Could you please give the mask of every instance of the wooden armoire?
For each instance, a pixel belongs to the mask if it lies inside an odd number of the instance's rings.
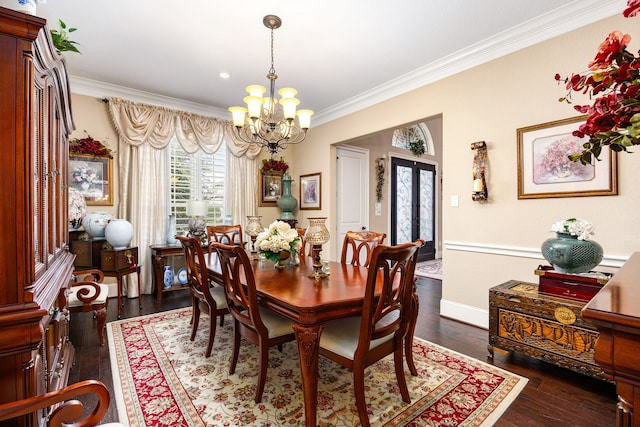
[[[73,348],[68,339],[69,316],[61,296],[69,286],[73,269],[73,257],[68,250],[67,192],[68,168],[68,136],[74,127],[71,114],[68,76],[64,59],[55,51],[44,19],[0,7],[0,292],[0,402],[14,401],[65,386],[73,359]],[[26,416],[18,421],[18,425],[44,425],[46,414],[41,413],[35,416]],[[9,425],[15,426],[17,421],[11,421]]]

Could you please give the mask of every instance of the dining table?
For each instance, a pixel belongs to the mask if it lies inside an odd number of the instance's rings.
[[[321,333],[326,322],[361,314],[369,268],[330,261],[324,265],[330,270],[326,278],[314,278],[308,277],[313,268],[313,257],[302,256],[298,265],[290,265],[283,269],[276,269],[273,262],[265,259],[252,260],[252,264],[259,303],[291,320],[297,344],[304,402],[305,427],[317,426],[317,400],[319,345]],[[204,254],[208,278],[217,283],[222,284],[222,271],[216,252]],[[406,339],[405,348],[412,349],[414,320]],[[412,319],[417,316],[417,296],[414,289],[414,299]],[[407,359],[412,374],[416,374],[412,358]]]

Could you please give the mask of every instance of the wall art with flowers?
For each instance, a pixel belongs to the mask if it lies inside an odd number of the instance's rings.
[[[586,117],[582,116],[517,129],[518,155],[518,199],[561,197],[617,195],[617,166],[615,152],[611,151],[607,153],[607,158],[593,164],[584,164],[570,160],[570,155],[580,151],[588,138],[581,136],[576,136],[573,132],[578,125],[585,122]]]
[[[93,138],[85,131],[86,136],[83,138],[76,138],[69,141],[69,185],[74,188],[78,189],[85,198],[87,205],[113,205],[111,176],[112,178],[112,165],[113,151],[107,147],[101,142]]]

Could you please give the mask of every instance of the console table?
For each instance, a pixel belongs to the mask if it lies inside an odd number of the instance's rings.
[[[594,361],[594,346],[598,336],[598,332],[593,324],[581,317],[581,310],[587,303],[566,298],[539,293],[538,284],[511,280],[490,289],[489,300],[489,357],[493,357],[494,347],[510,351],[514,351],[593,377],[604,379],[603,371]]]
[[[640,289],[639,285],[640,275],[640,252],[636,252],[630,258],[603,288],[582,310],[582,316],[592,322],[601,334],[595,346],[595,361],[604,371],[606,377],[616,382],[616,390],[618,395],[617,416],[617,426],[640,426],[640,417],[634,417],[635,408],[640,408]]]
[[[150,245],[151,254],[152,272],[152,283],[157,295],[157,300],[159,303],[162,299],[163,292],[187,289],[189,285],[184,285],[172,286],[165,290],[163,286],[164,276],[164,267],[165,265],[164,258],[177,255],[184,255],[183,249],[181,245],[157,244],[155,245]]]

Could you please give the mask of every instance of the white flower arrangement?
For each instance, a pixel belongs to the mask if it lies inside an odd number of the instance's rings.
[[[70,222],[73,229],[77,228],[81,225],[82,221],[86,214],[87,210],[87,206],[84,197],[81,192],[77,189],[73,187],[69,187],[68,208],[68,219]]]
[[[594,235],[595,233],[593,226],[589,221],[578,218],[570,218],[565,220],[554,223],[551,227],[552,232],[568,234],[575,236],[577,236],[578,240],[588,240],[590,236]]]
[[[284,251],[288,251],[293,254],[297,253],[301,246],[301,242],[297,230],[291,228],[289,224],[285,222],[276,220],[269,225],[268,229],[262,232],[257,235],[255,244],[261,254],[271,261],[278,262],[280,258],[280,252]]]

